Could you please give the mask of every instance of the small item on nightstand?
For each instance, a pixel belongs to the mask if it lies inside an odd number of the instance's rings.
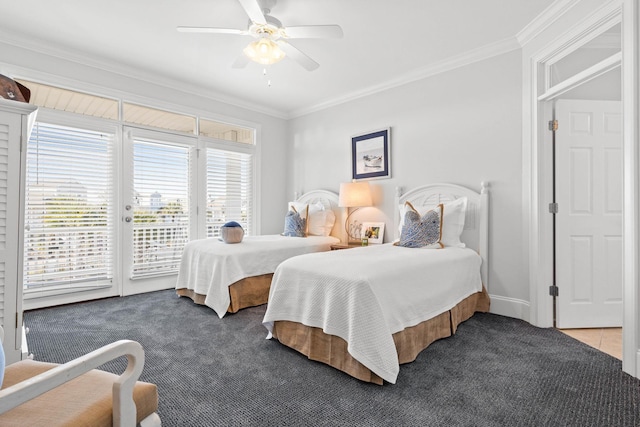
[[[368,239],[369,238],[366,237],[362,238],[362,246],[368,246]]]

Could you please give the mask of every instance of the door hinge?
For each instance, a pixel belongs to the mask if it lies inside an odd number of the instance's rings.
[[[198,149],[200,148],[196,149],[196,156],[199,160],[200,154],[200,149]]]
[[[552,131],[557,131],[558,127],[558,120],[552,120],[548,122],[549,130]]]
[[[554,203],[549,203],[549,212],[553,214],[557,214],[559,209],[558,207],[558,203],[552,202]]]
[[[557,297],[559,293],[558,288],[556,285],[553,285],[549,287],[549,295],[552,296]]]

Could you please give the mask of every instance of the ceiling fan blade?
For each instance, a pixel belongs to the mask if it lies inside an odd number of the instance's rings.
[[[312,25],[310,26],[298,26],[286,27],[284,30],[287,38],[343,38],[343,29],[338,25]]]
[[[246,66],[250,61],[250,60],[246,55],[242,54],[236,58],[236,59],[232,65],[232,68],[237,68],[237,69],[246,67]]]
[[[249,17],[252,22],[259,24],[266,24],[267,22],[265,18],[261,8],[257,0],[238,0],[241,5]]]
[[[313,71],[319,67],[319,64],[312,59],[301,51],[292,45],[281,39],[276,41],[276,42],[280,48],[284,51],[284,53],[292,59],[297,62],[303,67],[309,71]]]
[[[200,27],[182,26],[178,26],[176,30],[180,32],[197,33],[209,33],[230,34],[245,35],[249,34],[247,30],[231,29],[220,28],[208,27]]]

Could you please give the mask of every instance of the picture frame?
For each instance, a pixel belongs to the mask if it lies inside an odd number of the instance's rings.
[[[362,237],[368,239],[368,244],[379,244],[383,243],[385,223],[383,222],[363,222],[362,227]]]
[[[352,157],[352,180],[379,179],[391,178],[391,173],[390,168],[391,164],[390,159],[390,128],[383,129],[352,137],[351,140],[352,145],[351,149]]]

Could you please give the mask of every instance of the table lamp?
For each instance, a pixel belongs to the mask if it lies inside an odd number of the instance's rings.
[[[372,200],[369,182],[365,181],[358,182],[343,183],[340,184],[338,207],[347,207],[347,217],[345,221],[345,229],[347,236],[347,243],[356,238],[349,231],[349,219],[351,215],[361,207],[365,207],[372,206]],[[350,208],[355,208],[354,210],[350,211]]]

